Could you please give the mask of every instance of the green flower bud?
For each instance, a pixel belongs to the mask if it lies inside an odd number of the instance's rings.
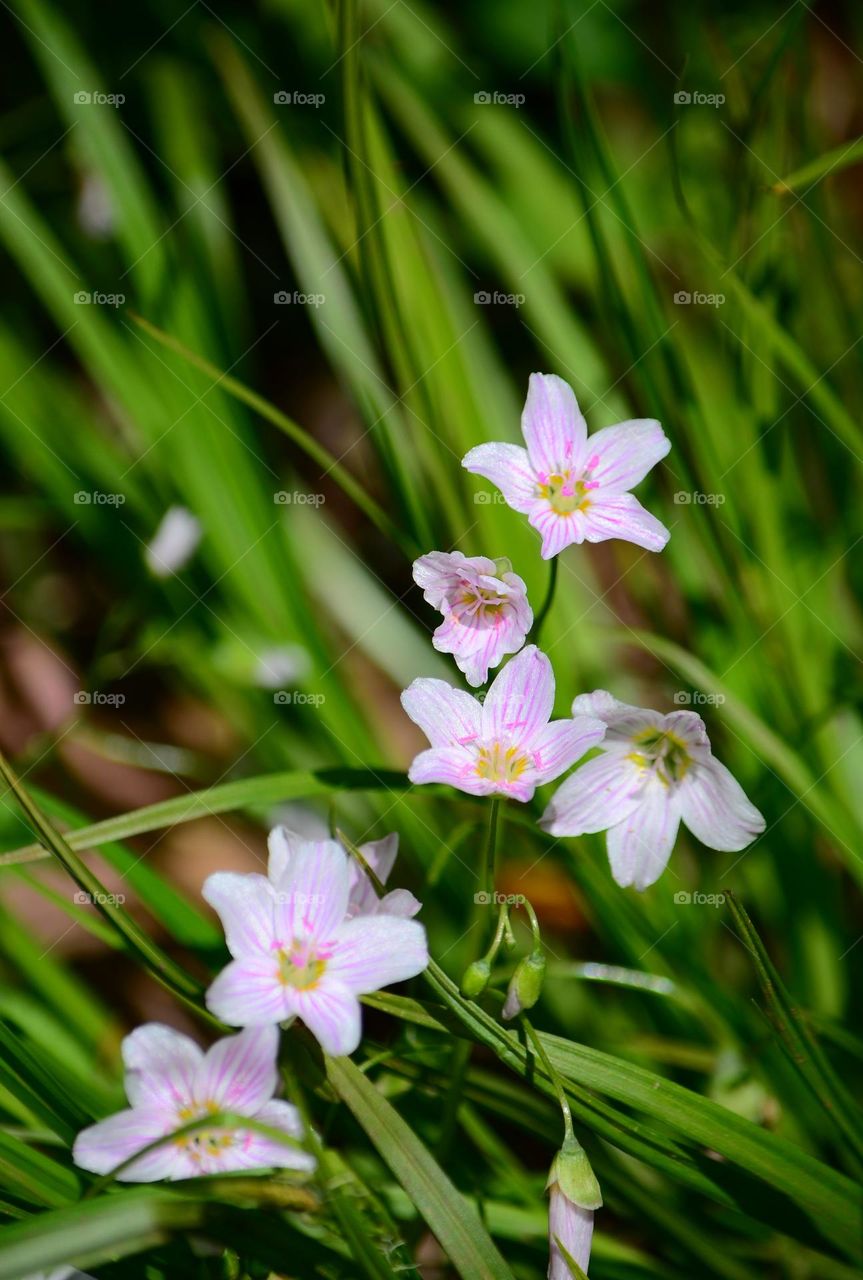
[[[574,1135],[566,1138],[552,1165],[547,1184],[547,1189],[557,1183],[561,1191],[570,1202],[586,1210],[598,1210],[602,1205],[602,1197],[599,1185],[586,1154]]]
[[[546,959],[542,950],[536,949],[518,963],[510,982],[505,1003],[502,1011],[504,1019],[512,1019],[520,1012],[534,1006],[539,999],[546,970]]]
[[[491,976],[491,965],[487,959],[483,958],[475,961],[469,965],[462,977],[460,985],[461,992],[466,998],[475,999],[486,989]]]
[[[495,559],[495,576],[502,578],[504,574],[512,572],[512,564],[508,557],[500,557]]]

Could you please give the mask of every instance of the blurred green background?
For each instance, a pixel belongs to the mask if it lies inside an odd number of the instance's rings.
[[[0,327],[1,565],[0,742],[48,811],[73,826],[207,787],[278,772],[373,768],[372,789],[296,782],[170,831],[103,848],[102,874],[168,950],[213,958],[220,938],[196,902],[202,877],[217,867],[256,868],[266,824],[279,817],[310,830],[332,818],[357,840],[400,829],[400,874],[423,899],[433,952],[454,976],[471,956],[474,868],[485,812],[469,799],[410,793],[384,770],[402,770],[422,742],[401,712],[397,693],[416,675],[456,676],[429,643],[435,620],[410,578],[411,558],[432,547],[510,557],[538,609],[547,580],[534,531],[458,464],[480,440],[516,439],[529,372],[556,372],[572,383],[592,430],[631,416],[659,417],[675,448],[638,493],[673,532],[661,557],[621,542],[567,550],[544,643],[556,670],[560,715],[576,693],[600,687],[645,706],[689,705],[704,716],[716,751],[767,817],[767,832],[744,854],[714,854],[682,835],[665,877],[640,898],[612,884],[601,839],[547,841],[522,812],[507,826],[500,885],[536,903],[553,960],[541,1025],[679,1081],[852,1174],[860,1170],[756,1006],[758,968],[725,909],[674,895],[734,891],[747,906],[783,979],[850,1091],[859,1098],[863,918],[860,541],[863,99],[858,5],[439,3],[380,0],[331,8],[298,0],[112,8],[31,1],[7,5],[0,212],[6,302]],[[40,1051],[60,1042],[76,1072],[115,1071],[116,1035],[140,1017],[172,1017],[166,997],[123,956],[106,963],[109,933],[58,873],[13,854],[0,869],[0,1015]],[[667,1176],[602,1147],[596,1167],[610,1195],[595,1275],[845,1276],[779,1211],[717,1210]],[[498,1229],[519,1239],[519,1275],[542,1274],[542,1233],[514,1213],[554,1147],[530,1145],[514,1168],[471,1112],[464,1182],[511,1206]],[[185,507],[200,524],[200,543],[176,572],[153,573],[145,551],[169,508]],[[651,990],[616,985],[584,965],[626,966],[653,976]],[[30,840],[8,804],[0,819],[8,851]],[[434,1079],[413,1100],[420,1131],[433,1115]],[[447,1071],[443,1050],[425,1047],[418,1070]]]

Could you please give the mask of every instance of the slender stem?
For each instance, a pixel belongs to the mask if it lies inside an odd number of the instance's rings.
[[[500,798],[496,796],[491,801],[489,816],[488,832],[485,855],[484,873],[482,879],[483,888],[488,897],[489,903],[491,903],[495,889],[496,857],[498,835],[500,823],[500,813],[501,805]]]
[[[545,599],[535,622],[532,639],[538,646],[542,628],[553,602],[556,589],[558,574],[558,555],[550,560],[550,571],[548,587]]]
[[[560,1076],[549,1060],[541,1041],[529,1019],[522,1012],[520,1020],[554,1088],[562,1112],[565,1134],[565,1138],[574,1138],[574,1133],[570,1106]]]

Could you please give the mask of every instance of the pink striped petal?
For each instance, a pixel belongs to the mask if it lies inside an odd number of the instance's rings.
[[[401,701],[406,713],[425,733],[432,747],[450,747],[475,741],[480,732],[481,720],[481,705],[469,694],[437,679],[418,678],[401,694]]]
[[[361,1010],[357,996],[340,983],[327,978],[315,988],[296,992],[296,1012],[327,1054],[334,1056],[349,1055],[359,1046],[361,1035]]]
[[[532,467],[541,477],[580,468],[584,456],[587,428],[571,386],[558,376],[535,373],[530,375],[528,392],[521,420],[522,429]]]
[[[606,731],[606,726],[602,721],[584,716],[573,719],[554,721],[543,727],[531,741],[529,748],[535,772],[535,782],[540,783],[551,782],[569,768],[589,750],[601,743]]]
[[[367,994],[389,985],[415,976],[426,968],[429,960],[425,930],[419,922],[408,919],[378,915],[371,917],[359,917],[343,925],[336,939],[334,952],[325,972],[355,994]]]
[[[594,543],[614,538],[629,541],[648,550],[658,552],[665,547],[670,537],[668,529],[658,520],[641,506],[639,500],[629,493],[607,495],[599,490],[584,515],[586,541]]]
[[[268,879],[256,873],[248,874],[217,872],[207,878],[202,889],[202,896],[218,912],[224,929],[228,948],[234,957],[257,955],[271,950],[275,937],[274,911],[275,907],[275,893]]]
[[[524,513],[528,512],[535,501],[538,492],[537,481],[526,450],[520,446],[499,442],[481,444],[471,449],[462,460],[462,466],[471,473],[478,474],[488,479],[501,491],[507,504],[515,510]]]
[[[594,1211],[581,1208],[567,1198],[555,1182],[551,1189],[549,1205],[549,1257],[548,1280],[571,1280],[573,1274],[560,1244],[586,1275],[589,1266],[594,1220]]]
[[[196,1072],[204,1056],[199,1046],[188,1037],[165,1025],[153,1023],[139,1027],[123,1039],[122,1052],[125,1069],[125,1087],[127,1098],[133,1107],[173,1109],[189,1102],[193,1095],[193,1084]]]
[[[350,886],[348,856],[336,840],[304,841],[297,849],[276,893],[276,923],[278,938],[282,945],[289,945],[294,940],[302,938],[326,940],[343,921],[347,912]]]
[[[410,919],[418,913],[422,905],[411,892],[405,889],[396,889],[382,897],[376,908],[377,914],[388,916],[395,916]]]
[[[462,552],[454,551],[449,553],[434,551],[420,557],[414,562],[412,570],[414,581],[423,589],[425,601],[433,607],[442,611],[448,610],[464,579],[472,580],[478,575],[493,575],[495,571],[495,562],[486,557],[467,557]]]
[[[591,481],[598,483],[604,492],[622,493],[635,487],[659,461],[667,455],[672,446],[658,421],[649,419],[636,419],[607,427],[591,435],[587,444],[587,455]]]
[[[288,1168],[306,1172],[312,1172],[317,1164],[314,1157],[299,1147],[250,1130],[237,1132],[237,1142],[225,1151],[225,1159],[222,1167],[227,1170],[270,1168]],[[253,1116],[256,1121],[282,1131],[289,1136],[301,1142],[303,1135],[303,1127],[298,1110],[288,1102],[276,1099],[268,1102]]]
[[[482,730],[484,739],[528,742],[548,721],[553,707],[555,686],[551,664],[547,656],[539,651],[535,645],[530,645],[510,660],[491,684],[482,707]]]
[[[100,1175],[108,1174],[137,1152],[172,1131],[175,1126],[166,1112],[160,1108],[137,1107],[122,1111],[83,1130],[77,1137],[73,1147],[72,1158],[79,1167]],[[179,1150],[172,1142],[168,1143],[136,1161],[118,1175],[118,1180],[148,1182],[172,1177],[178,1164]]]
[[[303,838],[283,825],[278,825],[270,831],[268,837],[268,878],[275,887],[286,872],[294,851],[303,843]]]
[[[679,809],[670,796],[669,789],[656,779],[651,779],[645,787],[640,804],[628,817],[609,829],[606,839],[612,873],[616,882],[623,887],[633,886],[640,891],[648,887],[658,879],[667,865],[676,837],[680,820]]]
[[[629,817],[640,804],[645,781],[643,772],[621,753],[604,752],[579,768],[558,788],[539,822],[543,829],[556,836],[574,836],[606,830]]]
[[[206,1007],[224,1022],[233,1026],[260,1026],[283,1021],[293,1014],[288,988],[279,982],[277,958],[262,955],[234,961],[225,967],[206,992]]]
[[[765,818],[748,799],[742,788],[723,764],[711,757],[709,764],[695,764],[678,785],[678,799],[682,820],[692,833],[707,847],[723,851],[739,851],[765,830]]]
[[[197,1072],[194,1097],[200,1103],[215,1102],[221,1110],[252,1115],[272,1097],[278,1082],[276,1063],[279,1035],[275,1025],[249,1027],[238,1035],[222,1038],[209,1049]]]
[[[420,753],[413,761],[408,771],[410,781],[417,784],[430,783],[439,783],[452,786],[469,794],[481,796],[492,794],[496,786],[487,779],[479,777],[476,771],[476,756],[463,748],[433,748]]]
[[[570,545],[582,543],[586,535],[587,525],[587,518],[584,512],[576,511],[565,514],[560,514],[554,511],[546,499],[542,499],[534,505],[529,515],[529,522],[540,534],[542,538],[541,555],[542,559],[551,559]]]

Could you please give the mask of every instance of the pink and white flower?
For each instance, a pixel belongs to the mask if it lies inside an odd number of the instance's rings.
[[[417,559],[413,566],[414,581],[423,589],[425,601],[444,615],[444,622],[435,630],[432,643],[439,652],[451,654],[470,685],[477,687],[485,683],[490,669],[498,666],[504,657],[520,650],[533,623],[533,613],[528,603],[525,582],[511,571],[508,561],[499,562],[480,556],[468,558],[459,551],[449,553],[432,552]]]
[[[361,1040],[360,996],[417,975],[429,964],[424,926],[399,914],[350,914],[351,877],[347,854],[336,841],[285,839],[283,850],[278,851],[269,876],[217,872],[206,880],[202,895],[221,916],[228,948],[234,958],[207,990],[207,1005],[216,1015],[232,1025],[257,1027],[299,1017],[330,1055],[352,1054]]]
[[[705,725],[696,713],[678,710],[669,714],[628,706],[602,690],[575,698],[572,713],[599,717],[608,726],[600,755],[586,763],[560,786],[546,809],[540,824],[554,836],[573,836],[607,830],[607,844],[612,873],[619,885],[643,890],[656,881],[668,863],[681,821],[704,845],[720,851],[740,851],[765,829],[765,820],[724,765],[713,757]]]
[[[461,463],[468,471],[488,478],[499,488],[509,506],[525,515],[542,536],[542,558],[550,559],[572,543],[598,542],[613,538],[627,540],[654,552],[664,549],[670,533],[630,492],[669,451],[671,445],[657,420],[637,419],[604,428],[588,437],[586,423],[570,386],[556,375],[532,374],[522,417],[522,431],[527,448],[507,443],[487,443],[472,448]]]
[[[555,1181],[549,1189],[549,1264],[547,1274],[548,1280],[572,1280],[573,1273],[566,1258],[568,1253],[586,1275],[590,1258],[595,1214],[593,1210],[585,1209],[569,1200]]]
[[[532,644],[511,659],[493,681],[483,701],[438,679],[417,678],[402,695],[402,704],[409,717],[423,730],[431,745],[414,759],[408,774],[412,783],[446,783],[473,795],[499,794],[524,802],[531,800],[537,785],[554,780],[604,737],[605,725],[595,717],[580,715],[570,719],[549,722],[554,702],[555,685],[550,660]]]
[[[370,877],[354,858],[349,859],[349,880],[350,886],[347,917],[375,915],[379,914],[411,918],[419,912],[421,905],[414,895],[405,889],[394,889],[380,898]],[[284,876],[294,849],[308,842],[284,826],[278,826],[269,832],[268,843],[269,852],[268,875],[275,888]],[[399,835],[394,832],[379,840],[367,842],[357,847],[370,868],[380,882],[385,884],[393,868],[398,851]]]
[[[275,1027],[253,1028],[218,1041],[205,1053],[192,1039],[166,1026],[154,1023],[141,1026],[124,1039],[125,1088],[130,1107],[81,1131],[74,1144],[72,1157],[78,1166],[103,1176],[156,1141],[210,1115],[231,1112],[284,1132],[298,1144],[292,1145],[252,1130],[219,1126],[198,1129],[172,1139],[137,1159],[117,1175],[118,1180],[142,1182],[183,1179],[205,1174],[274,1167],[311,1171],[316,1161],[298,1145],[303,1133],[299,1112],[289,1102],[273,1098],[278,1082],[277,1066],[278,1032]]]

